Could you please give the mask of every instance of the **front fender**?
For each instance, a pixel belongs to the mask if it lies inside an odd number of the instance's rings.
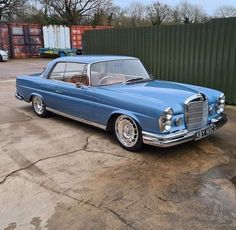
[[[33,92],[33,94],[32,92],[27,100],[27,102],[31,102],[32,100],[33,95],[34,96],[38,96],[39,97],[44,101],[45,101],[43,96],[38,93]]]
[[[116,110],[111,113],[107,122],[108,122],[111,117],[115,115],[119,115],[120,114],[125,115],[130,117],[134,120],[141,126],[139,118],[131,112],[130,111],[122,110]]]
[[[148,116],[143,114],[137,113],[131,111],[119,109],[113,111],[112,112],[108,118],[107,122],[106,124],[108,128],[110,126],[110,122],[109,124],[111,117],[115,116],[113,115],[118,115],[120,114],[125,115],[131,117],[134,121],[138,122],[137,123],[143,131],[147,131],[157,132],[158,128],[157,123],[157,119],[154,117]]]

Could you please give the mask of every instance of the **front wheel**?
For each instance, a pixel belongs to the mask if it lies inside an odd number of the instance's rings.
[[[113,127],[114,134],[116,138],[120,144],[123,148],[129,151],[137,151],[141,148],[143,143],[142,138],[142,134],[141,129],[137,123],[137,122],[132,119],[131,117],[125,115],[121,115],[116,118],[115,123]]]
[[[33,96],[32,101],[32,107],[35,113],[40,117],[46,117],[48,112],[47,112],[45,103],[44,103],[42,98],[38,96]]]

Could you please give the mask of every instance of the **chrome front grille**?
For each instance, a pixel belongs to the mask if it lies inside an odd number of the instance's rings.
[[[188,130],[195,130],[200,129],[205,126],[206,126],[208,117],[208,100],[201,95],[197,94],[195,98],[187,102],[186,105],[185,115],[186,119],[186,125]]]

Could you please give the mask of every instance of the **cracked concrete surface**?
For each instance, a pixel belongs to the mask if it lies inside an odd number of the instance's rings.
[[[27,73],[35,72],[35,68],[41,68],[47,60],[30,59],[8,62],[16,67],[7,76],[7,71],[9,67],[0,65],[0,192],[0,229],[107,229],[214,229],[218,230],[236,229],[236,145],[235,141],[236,117],[236,108],[231,106],[227,107],[226,111],[229,117],[229,121],[227,125],[213,135],[198,142],[193,142],[167,149],[162,149],[146,146],[140,153],[133,153],[122,150],[110,135],[102,131],[56,115],[52,115],[45,119],[38,118],[32,111],[30,105],[14,99],[15,84],[13,80],[8,81],[9,78],[14,79],[14,71],[23,73],[27,66]]]

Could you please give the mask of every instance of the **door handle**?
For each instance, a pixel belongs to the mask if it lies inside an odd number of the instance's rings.
[[[64,93],[60,90],[56,90],[56,93],[60,94]]]

